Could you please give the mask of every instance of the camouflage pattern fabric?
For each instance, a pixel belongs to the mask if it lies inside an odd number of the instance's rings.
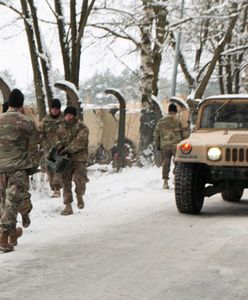
[[[175,145],[179,143],[182,139],[182,134],[183,130],[182,125],[179,119],[175,113],[168,113],[168,115],[160,119],[156,125],[154,132],[155,144],[158,150],[159,149],[163,149],[165,146],[170,145]]]
[[[75,192],[78,200],[80,200],[85,193],[86,187],[86,183],[89,181],[87,176],[86,163],[82,162],[73,162],[67,170],[62,173],[63,189],[63,193],[64,203],[65,205],[70,203],[73,201],[72,190],[72,180],[74,180],[75,184]]]
[[[87,126],[76,118],[69,122],[64,122],[60,124],[60,127],[58,133],[59,142],[58,145],[59,147],[63,147],[65,152],[67,152],[70,154],[70,158],[73,162],[74,161],[86,162],[88,158],[88,141],[89,131]]]
[[[27,175],[26,180],[27,181],[22,183],[24,183],[24,187],[23,198],[20,206],[18,212],[23,215],[28,215],[31,211],[33,207],[31,200],[31,195],[29,192],[29,187],[30,189],[29,182],[29,178]],[[5,177],[4,174],[1,178],[0,176],[0,186],[1,190],[0,199],[0,219],[2,214],[4,209],[5,209],[6,193],[5,187],[6,187]]]
[[[37,163],[36,157],[38,156],[36,136],[37,131],[35,127],[34,122],[29,117],[25,116],[21,113],[13,110],[0,115],[0,129],[1,133],[0,138],[0,173],[12,172],[21,170],[31,168]]]
[[[26,182],[23,182],[24,186],[24,190],[23,197],[21,204],[21,205],[18,212],[22,214],[22,215],[26,215],[30,213],[33,207],[32,205],[31,198],[31,194],[29,192],[30,186],[29,181],[29,177],[27,177],[26,180]]]
[[[19,208],[21,207],[22,201],[25,197],[27,188],[26,183],[28,180],[28,176],[25,170],[17,171],[9,173],[0,174],[0,183],[1,199],[3,206],[1,215],[0,228],[4,231],[11,233],[15,232],[17,216]]]
[[[58,143],[58,132],[60,125],[60,124],[63,120],[63,116],[61,114],[57,117],[59,118],[54,118],[49,114],[43,118],[40,125],[41,139],[42,143],[42,147],[44,151],[43,162],[43,168],[47,174],[51,190],[58,190],[62,187],[62,183],[61,174],[55,173],[49,170],[46,165],[47,165],[47,157],[50,150],[53,147]]]
[[[51,147],[55,146],[57,144],[58,140],[58,131],[60,124],[63,120],[63,116],[61,114],[57,117],[59,118],[54,118],[49,114],[43,118],[40,125],[41,139],[42,143],[42,147],[46,155],[50,151]]]
[[[29,199],[29,204],[31,204],[30,197],[28,192],[29,186],[28,184],[29,180],[26,170],[31,168],[37,164],[38,151],[37,150],[37,132],[34,123],[31,118],[24,115],[16,109],[12,109],[9,111],[0,115],[0,129],[1,133],[0,138],[0,184],[2,208],[0,226],[5,231],[14,232],[16,225],[16,220],[18,211],[24,199]]]
[[[62,185],[62,181],[61,174],[59,173],[55,173],[50,170],[47,168],[46,167],[46,171],[48,178],[49,184],[52,191],[57,191],[61,189]]]
[[[156,125],[154,133],[155,145],[158,150],[161,150],[162,160],[162,179],[169,179],[169,175],[171,162],[172,157],[175,157],[176,150],[176,146],[183,138],[183,130],[182,125],[176,113],[168,113],[168,115],[160,119]]]
[[[169,146],[165,146],[161,151],[162,161],[162,178],[168,180],[169,178],[169,174],[170,170],[171,162],[172,157],[175,157],[176,150],[176,146],[174,145],[167,145]],[[174,174],[174,169],[173,172]]]
[[[86,187],[86,183],[88,182],[86,166],[86,162],[88,157],[88,139],[89,131],[86,125],[82,122],[76,118],[69,122],[63,122],[60,127],[59,134],[59,140],[60,142],[59,147],[63,147],[65,152],[69,153],[72,163],[69,168],[62,173],[64,204],[70,204],[73,200],[71,188],[72,188],[72,180],[74,180],[76,186],[75,190],[78,200],[84,195]]]

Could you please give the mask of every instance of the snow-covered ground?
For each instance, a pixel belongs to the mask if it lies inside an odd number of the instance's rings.
[[[96,232],[113,223],[117,224],[135,220],[137,216],[137,210],[143,214],[147,213],[145,207],[158,198],[165,197],[166,192],[162,189],[161,170],[156,167],[139,168],[135,167],[124,169],[118,174],[109,166],[104,166],[94,165],[89,168],[88,173],[89,180],[84,198],[85,202],[85,209],[79,210],[76,206],[76,201],[73,202],[73,206],[74,214],[69,216],[61,216],[60,212],[64,207],[62,198],[50,198],[51,193],[48,183],[40,177],[38,173],[31,184],[31,188],[33,208],[31,215],[31,224],[29,228],[24,229],[24,233],[15,252],[6,254],[4,258],[18,255],[18,259],[24,259],[36,249],[50,244],[63,239],[63,241],[76,235],[78,231],[91,232]],[[167,197],[174,197],[174,191],[172,189],[167,191]],[[21,219],[19,215],[17,226],[21,226]]]
[[[201,299],[240,300],[247,299],[247,265],[248,239],[247,229],[248,197],[246,192],[240,203],[229,203],[222,201],[220,195],[206,199],[202,213],[198,216],[179,214],[176,209],[173,188],[166,191],[162,189],[161,168],[152,167],[142,168],[128,168],[119,173],[115,173],[109,168],[93,166],[89,169],[89,180],[85,197],[86,207],[80,212],[73,202],[74,214],[69,216],[61,216],[60,212],[63,208],[62,199],[51,199],[48,183],[39,183],[38,177],[31,185],[36,188],[32,195],[33,202],[32,221],[30,228],[24,230],[24,234],[14,252],[0,255],[1,270],[0,275],[0,300],[13,300],[17,299],[36,300],[117,300],[121,299],[140,300],[197,300]]]

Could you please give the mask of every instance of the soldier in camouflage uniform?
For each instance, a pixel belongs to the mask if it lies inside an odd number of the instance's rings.
[[[45,161],[45,169],[48,176],[50,187],[53,192],[51,197],[55,198],[60,197],[60,191],[62,184],[61,174],[53,172],[46,167],[46,160],[48,156],[49,152],[52,147],[56,146],[58,140],[57,138],[57,134],[60,122],[63,120],[60,109],[61,109],[61,104],[59,99],[53,99],[51,105],[50,113],[42,119],[40,126],[42,145],[44,151]]]
[[[168,184],[170,168],[171,160],[172,156],[175,158],[176,146],[182,139],[183,135],[183,130],[182,125],[177,115],[177,109],[176,105],[171,103],[168,109],[168,115],[160,119],[156,125],[154,133],[155,145],[157,150],[161,151],[162,161],[162,178],[164,179],[164,183],[163,188],[167,189],[169,188]]]
[[[69,215],[73,213],[71,203],[73,202],[72,187],[72,179],[75,183],[75,191],[77,199],[77,205],[80,210],[84,208],[83,194],[84,196],[86,188],[86,183],[88,182],[86,166],[86,162],[88,157],[88,139],[89,131],[86,125],[82,122],[78,120],[77,116],[77,112],[76,108],[72,106],[68,106],[64,112],[64,122],[60,124],[59,135],[59,145],[58,143],[59,154],[65,155],[66,153],[70,158],[71,164],[66,170],[62,172],[63,192],[64,201],[65,207],[61,214],[62,215]]]
[[[37,149],[35,141],[36,134],[36,129],[33,121],[28,117],[23,115],[23,109],[24,95],[17,89],[15,89],[11,92],[8,100],[9,108],[8,112],[0,115],[0,186],[1,200],[4,204],[2,210],[0,221],[0,251],[6,252],[13,251],[17,238],[23,233],[16,227],[18,211],[24,198],[27,190],[26,184],[28,181],[28,175],[30,171],[34,171],[34,162],[32,162],[32,158],[37,154]]]
[[[26,228],[30,225],[31,221],[29,215],[33,207],[32,204],[31,199],[31,195],[29,192],[30,185],[29,184],[29,179],[27,176],[27,182],[25,182],[25,192],[23,195],[24,197],[22,201],[21,205],[19,209],[19,213],[21,214],[22,220],[22,225],[25,229]],[[5,113],[8,109],[9,108],[8,101],[4,103],[2,107],[2,112]],[[0,200],[0,215],[1,217],[1,212],[4,207],[4,202]],[[37,156],[36,163],[38,166],[38,158]],[[5,198],[5,196],[1,197],[4,198]]]

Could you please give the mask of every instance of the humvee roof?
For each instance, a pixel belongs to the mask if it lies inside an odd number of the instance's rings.
[[[222,95],[210,96],[205,99],[206,100],[225,99],[248,99],[248,94],[225,94],[227,95]]]

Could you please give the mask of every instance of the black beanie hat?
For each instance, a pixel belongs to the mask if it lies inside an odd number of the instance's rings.
[[[173,112],[177,113],[177,106],[173,103],[172,102],[169,106],[168,110],[169,112]]]
[[[53,99],[51,103],[51,108],[56,108],[60,109],[61,107],[61,103],[59,99]]]
[[[8,104],[11,108],[12,107],[18,108],[23,107],[24,100],[24,96],[20,90],[18,89],[13,89],[10,94],[8,100]]]
[[[77,116],[77,109],[76,108],[72,106],[68,106],[64,111],[64,115],[69,114],[73,114],[71,115]]]

